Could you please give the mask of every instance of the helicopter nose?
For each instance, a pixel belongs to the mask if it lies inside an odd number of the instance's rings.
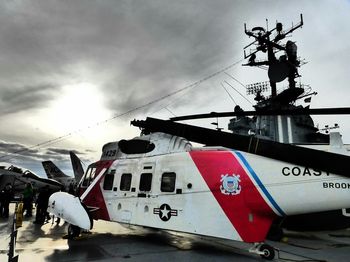
[[[49,199],[49,203],[47,211],[63,219],[69,223],[77,226],[83,229],[88,230],[92,228],[92,222],[87,212],[81,203],[79,198],[65,192],[57,192],[52,194]]]

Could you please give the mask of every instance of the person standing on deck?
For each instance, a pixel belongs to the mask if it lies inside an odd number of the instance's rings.
[[[31,183],[27,183],[26,187],[23,192],[23,212],[26,211],[25,217],[31,217],[32,215],[32,205],[34,193],[33,192],[33,188]]]

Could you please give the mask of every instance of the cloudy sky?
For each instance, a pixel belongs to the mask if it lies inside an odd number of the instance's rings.
[[[251,104],[230,87],[227,82],[239,91],[245,93],[244,87],[230,77],[230,75],[244,84],[267,80],[266,72],[255,68],[242,67],[243,47],[252,41],[244,34],[243,26],[246,22],[249,29],[255,26],[265,26],[268,18],[270,28],[274,27],[277,19],[286,28],[299,22],[300,12],[304,17],[305,26],[292,34],[298,46],[298,54],[308,63],[299,70],[302,82],[311,86],[319,95],[313,98],[312,107],[349,106],[350,91],[349,78],[350,28],[350,0],[253,1],[239,0],[143,0],[40,1],[10,0],[0,2],[0,162],[12,163],[31,169],[39,175],[44,176],[40,161],[51,159],[63,170],[71,175],[68,151],[75,150],[86,164],[98,160],[104,143],[133,137],[139,134],[139,130],[130,126],[130,120],[151,116],[165,119],[177,115],[233,110],[235,105],[222,86],[226,87],[235,101],[247,110],[252,110]],[[345,142],[350,143],[350,116],[331,117],[315,117],[315,123],[321,125],[338,123]],[[127,114],[123,114],[186,87],[190,88]],[[199,81],[234,64],[237,64],[205,81]],[[219,126],[227,128],[227,119],[222,119]],[[247,97],[252,103],[254,97]]]

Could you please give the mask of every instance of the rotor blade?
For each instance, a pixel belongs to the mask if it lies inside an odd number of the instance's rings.
[[[183,137],[191,141],[213,146],[221,146],[254,154],[298,165],[316,169],[343,176],[350,177],[350,173],[348,168],[350,161],[350,157],[343,155],[303,147],[261,139],[251,136],[239,135],[216,130],[173,122],[168,120],[163,120],[152,118],[148,118],[145,120],[135,120],[130,123],[133,125],[142,128],[144,132],[161,132],[177,136]]]
[[[333,115],[350,114],[350,107],[343,108],[317,108],[313,109],[307,108],[283,109],[273,110],[262,110],[254,111],[222,112],[213,112],[205,114],[200,114],[181,116],[170,118],[170,120],[175,121],[188,120],[199,119],[210,118],[223,117],[246,116],[250,116],[273,115]]]

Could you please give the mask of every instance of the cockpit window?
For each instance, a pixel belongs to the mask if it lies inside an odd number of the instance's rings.
[[[85,187],[89,186],[91,182],[92,182],[95,177],[96,168],[94,167],[89,167],[86,172],[82,183],[82,186]]]
[[[91,170],[90,179],[92,181],[93,181],[96,175],[96,168],[94,168]]]

